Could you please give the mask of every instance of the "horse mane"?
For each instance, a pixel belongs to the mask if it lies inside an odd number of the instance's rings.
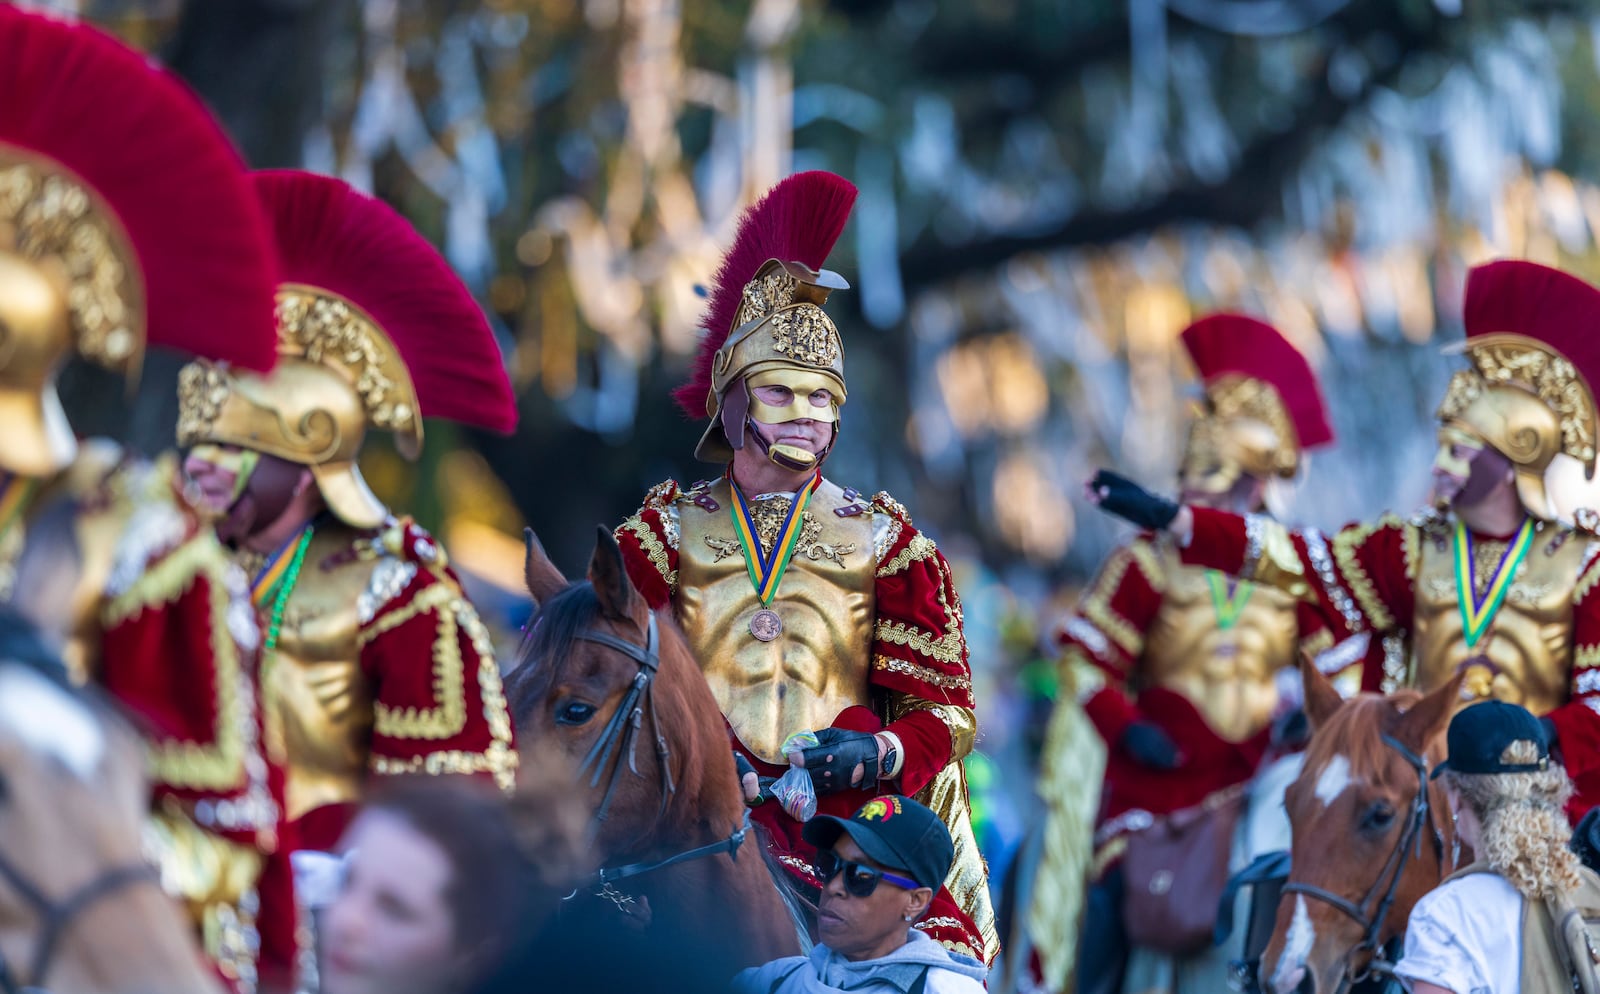
[[[1338,707],[1312,737],[1307,748],[1304,769],[1319,770],[1336,755],[1344,756],[1351,768],[1371,777],[1374,783],[1387,785],[1389,770],[1400,768],[1393,762],[1399,755],[1383,741],[1383,735],[1391,733],[1404,712],[1424,696],[1415,690],[1400,690],[1386,697],[1371,693],[1359,694]],[[1410,767],[1404,766],[1406,776],[1415,777]]]
[[[571,585],[541,605],[531,620],[519,646],[516,665],[506,676],[505,687],[513,722],[519,725],[525,720],[534,704],[545,696],[556,679],[563,664],[571,655],[580,633],[593,624],[599,612],[598,598],[590,581],[581,581]]]

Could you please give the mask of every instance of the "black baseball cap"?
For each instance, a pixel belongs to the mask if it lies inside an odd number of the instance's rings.
[[[1458,712],[1449,724],[1447,735],[1448,758],[1434,770],[1431,778],[1436,778],[1446,770],[1471,775],[1534,772],[1547,769],[1549,764],[1549,747],[1545,731],[1538,718],[1521,706],[1500,700],[1491,700],[1472,705]],[[1534,742],[1538,748],[1537,761],[1530,763],[1502,763],[1500,757],[1511,743],[1524,740]]]
[[[814,817],[803,826],[802,835],[805,841],[820,849],[833,848],[841,834],[848,834],[866,856],[888,869],[903,870],[920,885],[939,891],[954,860],[954,848],[948,829],[933,811],[913,799],[898,795],[883,795],[867,802],[848,819],[830,815]]]

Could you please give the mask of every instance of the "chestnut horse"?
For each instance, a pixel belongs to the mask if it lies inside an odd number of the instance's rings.
[[[190,928],[177,904],[163,893],[141,854],[141,831],[149,811],[148,788],[143,775],[144,748],[135,732],[92,695],[69,687],[63,675],[42,662],[0,657],[0,991],[55,990],[78,992],[161,991],[165,994],[209,994],[220,989],[204,968]]]
[[[1393,965],[1382,954],[1386,944],[1402,935],[1415,902],[1472,856],[1460,850],[1442,784],[1428,777],[1444,756],[1443,734],[1459,700],[1461,675],[1426,696],[1407,690],[1386,697],[1364,693],[1346,702],[1312,662],[1302,661],[1306,712],[1314,730],[1299,777],[1284,795],[1292,831],[1291,872],[1278,907],[1275,930],[1260,965],[1261,988],[1274,994],[1344,992],[1363,980],[1383,977]]]
[[[524,640],[520,663],[506,678],[507,699],[516,725],[523,766],[538,767],[553,752],[580,772],[579,787],[591,799],[594,858],[601,868],[575,890],[562,917],[602,931],[616,950],[611,964],[589,964],[601,972],[625,958],[630,934],[660,946],[707,949],[712,942],[726,959],[724,979],[735,970],[801,952],[796,921],[764,859],[762,842],[748,820],[723,717],[687,644],[668,614],[652,612],[630,581],[612,533],[601,528],[585,582],[569,584],[528,530],[526,585],[539,610]]]

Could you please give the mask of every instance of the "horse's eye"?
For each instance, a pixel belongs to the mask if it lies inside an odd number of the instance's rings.
[[[1378,803],[1369,808],[1362,820],[1361,828],[1366,831],[1375,832],[1385,832],[1394,824],[1395,811],[1386,804]]]
[[[560,706],[557,711],[556,719],[559,724],[574,726],[579,726],[588,722],[596,712],[596,707],[580,701],[573,701]]]

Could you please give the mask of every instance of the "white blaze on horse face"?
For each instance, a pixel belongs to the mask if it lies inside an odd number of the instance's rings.
[[[1280,992],[1292,991],[1299,987],[1303,978],[1307,961],[1316,939],[1315,929],[1310,919],[1304,896],[1297,894],[1295,908],[1282,952],[1274,972],[1273,983],[1274,990]]]
[[[1342,755],[1335,755],[1324,767],[1317,779],[1314,794],[1324,807],[1330,805],[1352,782],[1349,760]]]
[[[27,666],[0,664],[0,728],[17,736],[28,749],[54,757],[81,780],[88,782],[98,769],[106,751],[106,735],[90,708],[67,691]]]

